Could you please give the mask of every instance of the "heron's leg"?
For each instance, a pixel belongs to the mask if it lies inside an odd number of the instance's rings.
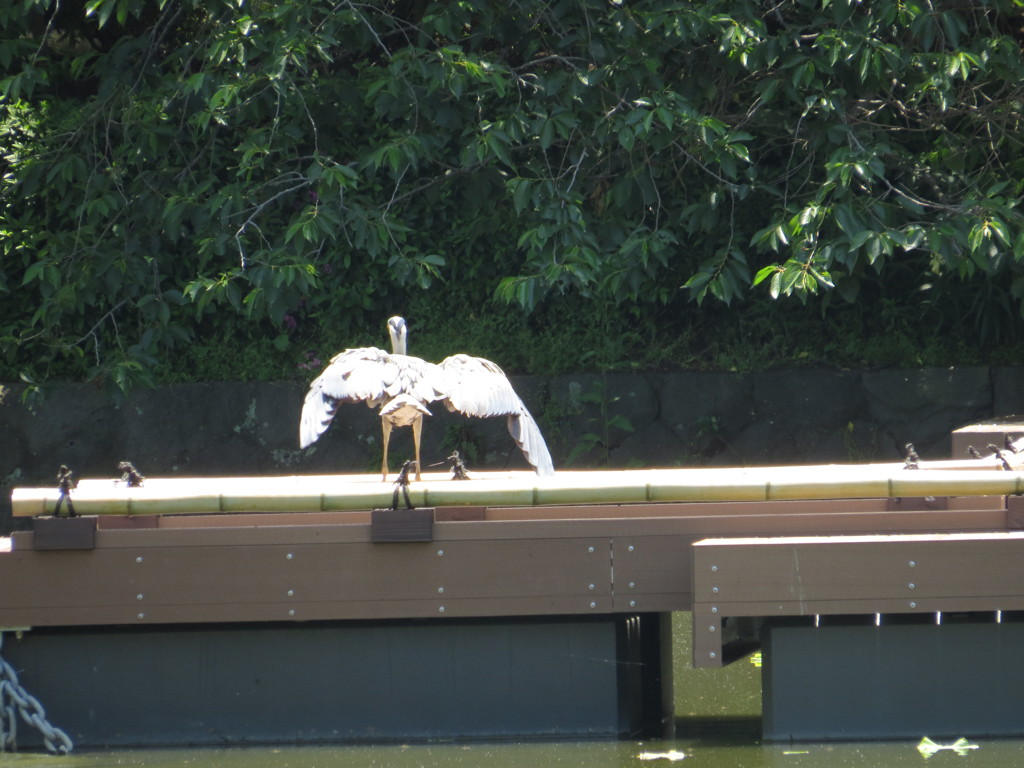
[[[386,481],[388,466],[387,460],[389,439],[392,426],[388,420],[382,418],[383,446],[382,473],[382,481]]]
[[[416,480],[421,481],[420,443],[422,427],[422,415],[418,414],[412,425],[413,431],[416,468]]]

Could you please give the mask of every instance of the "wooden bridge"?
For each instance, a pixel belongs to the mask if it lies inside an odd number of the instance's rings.
[[[880,716],[876,703],[912,685],[893,670],[924,638],[941,646],[924,672],[941,681],[954,665],[972,666],[998,634],[1002,663],[937,692],[941,706],[920,697],[915,712],[930,713],[928,733],[957,732],[993,683],[1008,692],[1020,650],[1016,612],[1024,612],[1024,473],[992,457],[981,460],[838,466],[560,473],[550,482],[529,475],[480,473],[467,483],[430,475],[410,489],[415,510],[391,509],[393,487],[369,476],[152,480],[131,490],[108,480],[83,481],[72,494],[79,519],[51,519],[56,489],[15,489],[14,514],[34,517],[34,530],[15,533],[1,552],[0,629],[32,628],[3,652],[21,664],[85,744],[353,740],[511,735],[630,735],[672,722],[667,615],[680,610],[693,613],[694,666],[720,666],[760,646],[765,652],[765,736],[772,739],[919,735],[917,721]],[[1024,711],[1014,691],[987,709],[983,732],[1024,734]],[[237,695],[264,696],[289,701],[292,719],[237,708]],[[846,662],[864,648],[866,629],[875,655],[863,663],[886,667],[885,681],[866,668],[851,677]],[[1002,425],[954,434],[954,444],[986,444],[986,435],[1017,429]],[[842,706],[822,706],[820,691],[834,682]],[[101,726],[81,714],[84,701],[111,721]]]

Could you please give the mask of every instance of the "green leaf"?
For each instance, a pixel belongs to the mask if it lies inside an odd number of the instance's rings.
[[[43,261],[37,261],[33,263],[26,269],[21,285],[24,286],[35,281],[43,279],[47,265],[47,262]]]
[[[753,279],[752,286],[757,286],[767,278],[776,274],[780,271],[777,265],[769,265],[758,271]]]
[[[781,287],[782,293],[789,295],[794,289],[797,284],[801,282],[804,275],[804,265],[795,261],[789,261],[784,266],[781,275]]]
[[[1009,247],[1011,244],[1011,236],[1005,223],[997,218],[992,218],[988,223],[988,228],[1003,245]]]

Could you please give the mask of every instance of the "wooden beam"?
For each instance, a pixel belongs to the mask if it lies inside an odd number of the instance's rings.
[[[732,537],[983,530],[1006,529],[1006,507],[926,509],[886,512],[886,500],[590,505],[581,511],[571,507],[489,508],[472,510],[471,519],[434,522],[433,541],[390,547],[374,546],[370,512],[327,512],[98,517],[94,551],[84,560],[73,552],[36,552],[33,532],[14,533],[14,552],[0,552],[0,583],[17,585],[17,589],[0,591],[0,625],[104,623],[131,621],[254,621],[311,618],[393,618],[441,615],[507,615],[690,610],[707,597],[695,592],[692,542],[710,537]]]
[[[380,546],[371,543],[369,526],[300,527],[293,528],[233,529],[98,530],[96,550],[42,552],[20,546],[0,558],[0,583],[18,585],[0,597],[0,626],[335,619],[359,619],[470,616],[612,613],[611,545],[607,538],[485,539]]]
[[[806,616],[836,614],[927,613],[945,611],[1021,610],[1024,606],[1024,532],[1011,532],[712,539],[693,544],[694,633],[694,664],[702,666],[721,664],[723,625],[730,617]]]

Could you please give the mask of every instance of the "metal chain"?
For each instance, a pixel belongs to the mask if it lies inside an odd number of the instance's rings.
[[[73,750],[73,743],[64,731],[51,725],[46,719],[45,711],[39,701],[21,687],[15,670],[0,655],[0,753],[16,749],[17,716],[19,712],[24,721],[35,728],[42,734],[45,746],[50,752],[68,754]],[[2,650],[3,632],[0,630],[0,650]]]

